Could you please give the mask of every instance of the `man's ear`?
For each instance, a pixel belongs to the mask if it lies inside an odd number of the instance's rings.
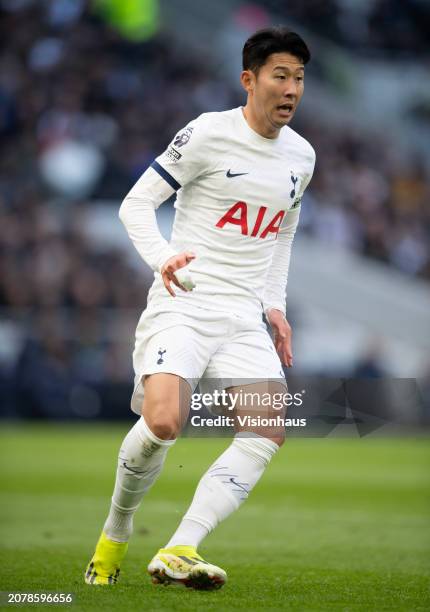
[[[240,80],[243,88],[249,93],[253,91],[255,83],[255,77],[254,73],[250,70],[245,70],[241,72]]]

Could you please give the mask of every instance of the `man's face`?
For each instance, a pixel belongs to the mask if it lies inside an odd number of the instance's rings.
[[[304,86],[304,66],[300,59],[288,53],[283,52],[271,54],[256,75],[251,71],[246,71],[249,76],[248,94],[252,91],[251,101],[255,114],[269,127],[278,130],[289,123],[293,116],[303,94]]]

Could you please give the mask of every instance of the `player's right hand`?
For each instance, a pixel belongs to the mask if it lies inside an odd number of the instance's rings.
[[[172,297],[177,296],[171,286],[172,283],[184,291],[191,291],[196,286],[189,271],[190,270],[183,270],[190,262],[196,258],[195,252],[187,251],[171,257],[163,264],[160,271],[164,285],[167,290]]]

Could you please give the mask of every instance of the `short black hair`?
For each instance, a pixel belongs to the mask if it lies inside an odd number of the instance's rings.
[[[243,70],[251,70],[257,74],[259,70],[265,63],[267,59],[271,54],[284,52],[289,53],[301,60],[303,64],[307,64],[311,57],[310,51],[302,38],[296,33],[290,30],[288,27],[279,25],[258,30],[246,41],[242,51]]]

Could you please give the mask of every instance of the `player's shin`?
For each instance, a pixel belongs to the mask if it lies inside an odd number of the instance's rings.
[[[141,417],[126,436],[120,448],[116,479],[110,511],[103,530],[109,539],[118,542],[127,542],[133,530],[133,515],[138,508],[144,495],[155,481],[162,469],[168,450],[176,440],[163,440],[154,435],[147,425],[143,417]]]
[[[178,529],[166,546],[166,548],[179,545],[189,545],[197,548],[202,539],[244,502],[252,489],[259,480],[272,457],[279,448],[277,444],[270,439],[248,433],[243,432],[236,435],[232,444],[216,461],[208,470],[201,479],[196,490],[193,500]]]

